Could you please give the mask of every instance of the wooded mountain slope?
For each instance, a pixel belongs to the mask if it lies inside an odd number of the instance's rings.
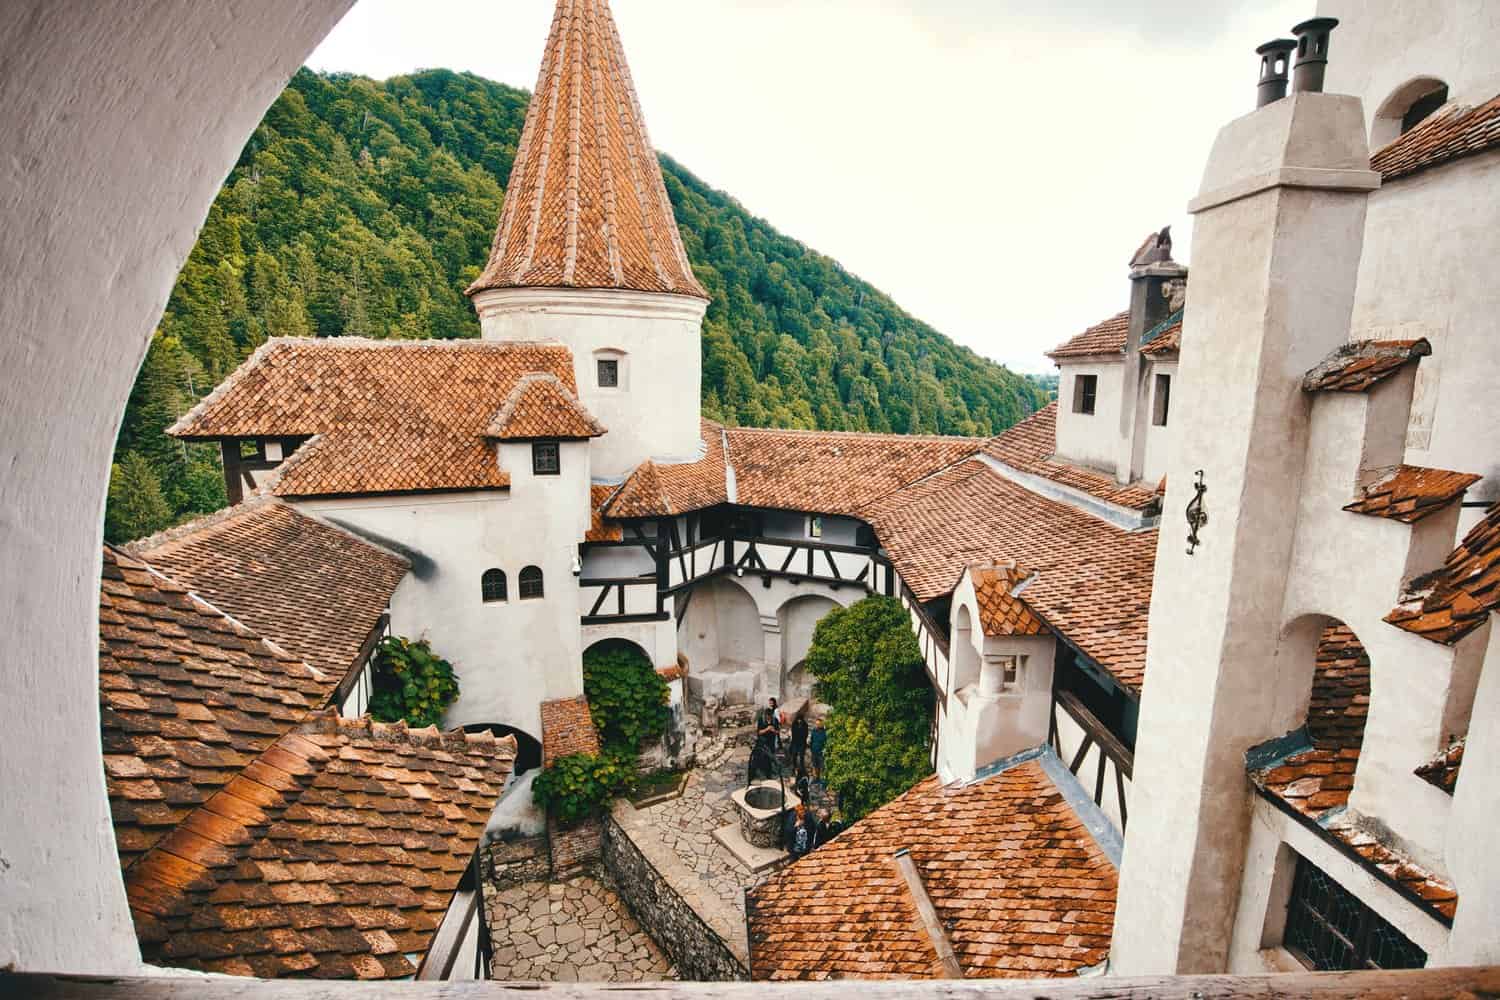
[[[271,108],[224,185],[174,290],[128,406],[117,449],[106,532],[112,540],[131,538],[225,503],[215,449],[172,442],[161,432],[267,337],[291,335],[447,338],[478,336],[479,325],[462,291],[486,260],[526,109],[528,93],[467,74],[433,70],[380,82],[349,75],[320,75],[303,70]],[[1034,384],[954,343],[901,310],[889,297],[764,222],[663,156],[667,185],[694,269],[713,299],[702,336],[704,413],[731,424],[969,435],[999,432],[1035,410],[1043,396]]]

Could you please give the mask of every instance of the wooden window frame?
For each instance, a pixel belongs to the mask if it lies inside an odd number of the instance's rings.
[[[518,576],[518,595],[520,600],[536,600],[545,598],[544,576],[543,572],[539,567],[532,565],[523,568]],[[534,573],[534,578],[528,575]]]
[[[1097,403],[1098,375],[1094,374],[1079,374],[1074,376],[1073,412],[1082,415],[1095,415]]]
[[[1391,969],[1424,968],[1429,957],[1423,949],[1325,871],[1304,857],[1294,852],[1293,884],[1288,900],[1282,947],[1308,968],[1317,971],[1351,971],[1367,969]],[[1374,954],[1375,938],[1378,933],[1392,934],[1422,956],[1422,965],[1378,965]],[[1334,948],[1342,951],[1348,960],[1344,963],[1320,962],[1301,947],[1293,937],[1307,940],[1314,935],[1319,936]],[[1356,918],[1354,928],[1341,928],[1332,912],[1339,905]],[[1314,893],[1321,894],[1322,900],[1333,905],[1320,907]]]
[[[561,475],[561,452],[560,441],[533,441],[532,446],[532,471],[534,476],[541,477],[553,477]],[[550,452],[550,462],[546,457]]]
[[[508,580],[504,571],[498,568],[490,568],[483,573],[481,579],[481,592],[483,603],[508,603]],[[498,587],[493,586],[498,580]]]
[[[616,389],[620,387],[620,360],[615,357],[597,357],[596,362],[596,382],[599,388]],[[610,373],[606,380],[606,370]]]

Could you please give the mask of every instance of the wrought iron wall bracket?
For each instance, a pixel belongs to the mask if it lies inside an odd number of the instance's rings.
[[[1193,486],[1196,495],[1188,504],[1185,511],[1186,519],[1190,529],[1187,540],[1188,542],[1187,555],[1193,555],[1197,546],[1201,544],[1199,530],[1208,523],[1208,515],[1204,509],[1203,498],[1207,490],[1204,480],[1204,471],[1200,469],[1196,473],[1197,479]]]

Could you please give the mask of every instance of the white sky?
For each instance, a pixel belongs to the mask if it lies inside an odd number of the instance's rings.
[[[785,233],[834,258],[947,335],[1020,371],[1053,371],[1042,352],[1127,304],[1126,263],[1146,232],[1172,224],[1177,259],[1189,260],[1190,222],[1185,213],[1217,128],[1254,106],[1255,47],[1314,12],[1311,0],[612,0],[654,144]],[[350,71],[383,78],[421,68],[462,70],[532,89],[555,3],[547,0],[362,0],[308,61],[314,69]]]

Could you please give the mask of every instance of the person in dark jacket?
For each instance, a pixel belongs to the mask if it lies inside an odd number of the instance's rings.
[[[794,717],[791,726],[791,735],[789,747],[789,758],[788,762],[794,775],[800,777],[806,773],[805,753],[809,731],[805,708]]]
[[[815,782],[822,784],[823,780],[824,758],[827,742],[827,734],[822,717],[815,720],[809,737],[811,754],[812,777]]]
[[[794,862],[810,852],[819,844],[819,829],[817,821],[804,804],[799,803],[790,815],[791,822],[786,832],[786,847]]]

